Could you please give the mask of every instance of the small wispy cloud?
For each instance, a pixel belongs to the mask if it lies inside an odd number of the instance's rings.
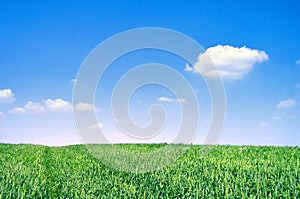
[[[174,99],[175,98],[160,97],[156,99],[158,100],[157,101],[161,102],[174,103],[182,103],[186,102],[186,99],[182,98]]]
[[[71,79],[70,82],[70,83],[75,84],[76,84],[78,80],[74,78],[75,79]]]
[[[279,116],[275,116],[274,115],[273,120],[277,120],[277,121],[282,119],[283,118]]]
[[[12,114],[19,114],[17,115],[21,114],[24,114],[28,111],[24,108],[20,107],[16,107],[11,110],[9,110],[9,113]]]
[[[191,66],[187,63],[186,63],[184,71],[189,72],[196,72],[194,67]]]
[[[259,126],[264,127],[270,126],[269,125],[269,123],[265,122],[261,122],[259,125]]]
[[[90,125],[89,128],[92,129],[96,129],[100,128],[100,130],[103,126],[103,123],[98,122],[98,123]]]
[[[75,107],[76,110],[81,111],[98,111],[98,110],[94,105],[89,103],[79,102]]]
[[[300,83],[295,86],[298,88],[300,88]]]
[[[300,65],[300,60],[299,58],[296,62],[296,64]]]
[[[10,103],[15,101],[14,93],[13,93],[11,89],[5,89],[1,90],[0,88],[0,102],[5,102]]]
[[[282,101],[277,104],[277,108],[279,109],[290,108],[296,105],[296,101],[292,99],[288,99],[283,101]]]
[[[157,98],[157,101],[164,102],[173,102],[174,100],[170,98],[165,97],[164,97]]]

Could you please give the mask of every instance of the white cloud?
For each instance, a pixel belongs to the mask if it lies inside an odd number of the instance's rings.
[[[73,84],[77,83],[77,79],[72,79],[69,81]]]
[[[161,98],[157,98],[157,101],[164,102],[173,102],[173,99],[164,97],[159,97]]]
[[[299,58],[296,62],[296,64],[300,65],[300,60]]]
[[[185,103],[186,101],[186,99],[182,98],[178,98],[177,101],[179,103]]]
[[[0,102],[14,102],[15,100],[14,94],[11,89],[5,89],[1,90],[0,88]]]
[[[191,72],[195,72],[194,68],[187,63],[186,63],[184,71]]]
[[[261,122],[259,125],[259,126],[264,127],[269,126],[269,123],[265,122]]]
[[[75,106],[76,111],[77,110],[82,111],[97,111],[98,109],[92,104],[81,102],[79,103]]]
[[[161,98],[157,98],[157,101],[163,102],[176,103],[182,103],[186,102],[186,99],[182,98],[175,99],[164,97],[159,97]]]
[[[30,112],[44,112],[46,110],[44,105],[42,103],[29,101],[29,103],[28,101],[24,107],[25,109],[26,110]]]
[[[5,116],[3,112],[0,111],[0,119],[4,117]]]
[[[44,100],[41,102],[36,102],[28,101],[25,105],[24,107],[16,107],[9,111],[10,114],[16,114],[33,113],[52,112],[63,112],[72,111],[73,109],[71,103],[67,101],[62,100],[61,98],[56,98],[58,99],[50,99]],[[93,110],[97,111],[98,109],[92,104],[80,102],[75,107],[76,110],[83,111],[93,111]]]
[[[48,99],[47,99],[44,103],[46,109],[50,111],[68,111],[72,110],[72,106],[71,106],[70,102],[65,101],[59,98],[54,100]]]
[[[279,109],[288,108],[292,107],[296,105],[296,101],[291,99],[287,99],[289,100],[285,100],[278,103],[277,108]]]
[[[16,107],[9,111],[9,113],[13,114],[17,114],[32,113],[51,112],[68,111],[72,110],[72,106],[71,106],[70,102],[65,101],[59,98],[54,100],[50,99],[44,100],[41,102],[35,102],[29,101],[26,103],[24,107]]]
[[[268,60],[268,55],[263,51],[255,49],[251,49],[244,46],[240,48],[227,45],[217,45],[209,48],[203,53],[198,56],[198,61],[194,65],[193,69],[186,64],[185,71],[198,72],[205,76],[210,77],[215,77],[219,74],[224,79],[236,79],[241,78],[250,71],[255,63],[259,63]]]

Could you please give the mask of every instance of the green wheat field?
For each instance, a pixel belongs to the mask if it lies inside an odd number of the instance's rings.
[[[78,145],[59,147],[52,147],[21,144],[17,145],[9,144],[0,144],[0,198],[300,198],[300,178],[299,174],[300,158],[300,147],[273,147],[251,146],[210,146],[192,145],[183,156],[177,159],[175,163],[157,171],[145,173],[128,173],[116,170],[103,164],[91,155],[84,145]],[[120,146],[125,150],[146,152],[164,146],[163,144],[125,144]]]

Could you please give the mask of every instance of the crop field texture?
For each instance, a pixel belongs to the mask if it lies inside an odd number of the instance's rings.
[[[299,175],[300,157],[300,147],[270,147],[236,146],[204,146],[194,145],[189,148],[186,153],[173,164],[160,170],[146,173],[128,173],[116,170],[103,164],[92,156],[83,145],[59,147],[51,147],[31,145],[24,145],[0,144],[0,198],[300,198],[300,179]],[[120,146],[125,149],[144,152],[153,148],[157,148],[158,145],[143,145],[127,144]],[[210,149],[203,154],[204,147]]]

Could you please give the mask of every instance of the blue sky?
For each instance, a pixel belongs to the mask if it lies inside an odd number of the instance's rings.
[[[161,27],[175,30],[187,35],[201,44],[214,62],[221,69],[226,91],[226,118],[224,127],[218,143],[223,144],[280,145],[300,145],[300,52],[299,1],[254,1],[118,1],[82,1],[78,2],[58,1],[39,2],[35,1],[5,1],[0,3],[0,118],[0,142],[17,143],[34,143],[50,145],[72,144],[79,142],[72,114],[72,90],[78,69],[89,52],[104,40],[115,34],[134,28],[149,27]],[[201,119],[196,143],[201,143],[203,135],[209,123],[211,108],[209,94],[199,73],[195,72],[194,67],[205,68],[204,60],[198,60],[192,65],[186,66],[186,61],[168,53],[152,50],[146,51],[131,53],[117,60],[109,69],[98,86],[95,100],[97,109],[96,114],[101,127],[108,137],[116,142],[128,141],[125,135],[119,132],[113,121],[109,98],[115,83],[127,71],[140,64],[154,62],[170,65],[185,77],[196,91],[199,102]],[[130,112],[133,120],[139,125],[146,125],[150,122],[147,113],[152,104],[158,103],[164,106],[168,114],[168,124],[165,131],[152,141],[159,142],[168,141],[173,137],[179,122],[179,103],[172,101],[175,96],[158,86],[151,85],[136,92],[130,102]],[[91,107],[87,104],[81,104],[81,108],[88,111]],[[210,73],[203,71],[202,75],[210,76]],[[161,96],[170,100],[158,100]]]

